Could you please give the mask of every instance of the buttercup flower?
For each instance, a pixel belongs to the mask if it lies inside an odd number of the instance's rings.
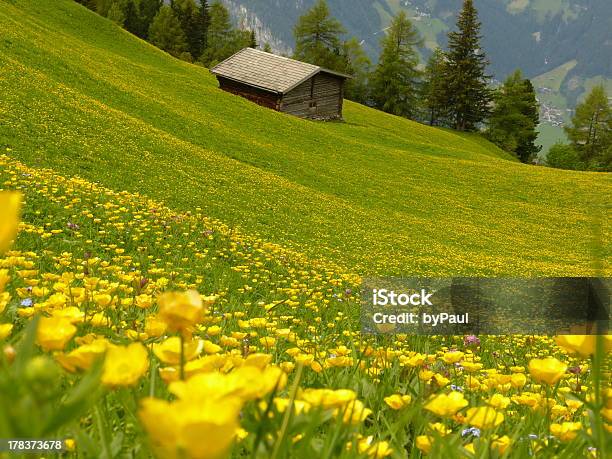
[[[17,233],[19,222],[19,217],[21,205],[21,194],[17,192],[2,191],[0,194],[0,254],[2,254],[8,249],[11,242],[15,237]]]
[[[504,414],[497,412],[494,408],[487,406],[479,407],[469,408],[466,413],[465,418],[466,422],[471,425],[480,429],[487,429],[496,427],[504,421]]]
[[[548,357],[544,359],[532,359],[529,363],[529,370],[532,377],[536,382],[543,382],[549,385],[553,385],[562,378],[567,369],[567,365],[552,357]]]
[[[564,442],[573,440],[577,436],[578,432],[582,429],[582,424],[579,422],[564,422],[561,424],[555,423],[550,426],[550,433]]]
[[[164,363],[170,365],[177,365],[180,363],[181,349],[181,341],[179,337],[173,336],[160,343],[153,344],[153,353]],[[195,340],[185,341],[183,349],[185,362],[192,360],[200,354],[203,348],[203,340]]]
[[[394,394],[390,396],[384,398],[385,403],[394,410],[398,410],[403,408],[408,405],[411,401],[412,397],[409,395]]]
[[[75,335],[77,328],[72,324],[70,320],[62,317],[41,317],[38,323],[37,334],[37,343],[46,351],[59,350],[63,350],[69,340]]]
[[[468,401],[464,397],[462,393],[454,391],[449,394],[439,394],[431,399],[425,404],[424,408],[442,417],[448,417],[454,415],[458,411],[468,405]]]
[[[137,383],[140,378],[145,374],[149,366],[149,358],[146,348],[140,343],[133,343],[127,346],[110,346],[106,353],[102,378],[102,383],[108,386],[114,387],[123,386],[131,386]]]
[[[168,292],[163,294],[158,297],[158,302],[159,308],[158,317],[166,323],[170,331],[185,331],[192,328],[196,324],[200,322],[205,311],[202,299],[197,291],[192,290],[185,292]]]

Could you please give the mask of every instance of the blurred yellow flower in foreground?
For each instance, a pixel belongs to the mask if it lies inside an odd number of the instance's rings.
[[[81,345],[67,354],[60,354],[56,355],[56,360],[67,370],[73,372],[77,370],[88,370],[92,365],[96,359],[102,357],[106,351],[108,346],[108,340],[101,338],[90,343]]]
[[[543,382],[549,385],[553,385],[563,377],[567,369],[567,365],[553,357],[548,357],[544,359],[532,359],[529,363],[529,371],[533,379],[537,382]]]
[[[68,341],[75,335],[77,328],[71,323],[69,319],[61,317],[41,317],[38,324],[37,335],[37,343],[46,351],[59,350],[63,350]]]
[[[511,439],[506,435],[499,437],[494,436],[494,439],[491,444],[491,448],[497,450],[502,456],[509,448],[511,443]]]
[[[424,408],[440,416],[445,417],[451,416],[457,413],[461,409],[467,406],[468,402],[460,392],[452,392],[449,394],[440,394],[429,400]]]
[[[10,192],[4,191],[0,193],[0,255],[8,249],[10,244],[15,237],[17,233],[19,222],[19,217],[21,205],[21,194],[17,192]]]
[[[8,269],[3,269],[1,270],[0,271],[0,293],[2,293],[3,292],[5,287],[11,279],[8,273]]]
[[[467,410],[465,419],[467,423],[480,429],[487,429],[496,427],[504,421],[504,416],[491,407],[487,406],[475,407]]]
[[[10,335],[13,328],[13,324],[0,324],[0,340],[4,340],[6,338]]]
[[[141,377],[145,374],[149,366],[148,352],[142,343],[133,343],[127,346],[110,346],[106,353],[102,378],[102,383],[110,387],[129,386],[136,384]]]
[[[177,365],[180,363],[181,349],[181,341],[179,337],[173,336],[160,343],[153,344],[153,352],[163,363],[171,365]],[[185,342],[183,346],[184,357],[186,362],[192,360],[198,356],[202,351],[204,342],[201,340],[191,340]]]
[[[555,338],[556,343],[570,353],[574,354],[578,354],[582,357],[587,357],[595,353],[597,337],[596,335],[560,335]],[[609,335],[603,336],[604,342],[604,351],[609,352],[612,348],[612,339]]]
[[[158,317],[167,324],[170,331],[178,331],[182,332],[190,330],[193,326],[201,321],[205,310],[203,302],[198,292],[191,290],[186,292],[166,292],[158,297],[158,302],[159,308]]]
[[[432,437],[430,437],[426,435],[421,435],[416,437],[416,447],[424,453],[427,454],[431,451],[432,443]]]
[[[180,400],[172,402],[150,398],[144,399],[141,404],[139,416],[148,434],[157,457],[167,459],[183,458],[188,459],[218,459],[223,457],[235,438],[239,427],[238,416],[243,403],[236,397],[226,397],[220,399],[213,397],[196,404],[189,400]]]

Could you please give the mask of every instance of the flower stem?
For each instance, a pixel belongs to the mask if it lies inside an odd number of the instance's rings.
[[[180,335],[180,379],[183,380],[185,379],[184,370],[185,359],[184,344],[184,337],[182,333]]]

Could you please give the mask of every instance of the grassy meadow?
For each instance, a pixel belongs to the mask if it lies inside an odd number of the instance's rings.
[[[547,275],[592,272],[594,227],[605,221],[606,197],[610,192],[610,178],[606,175],[576,173],[529,167],[513,161],[506,154],[477,137],[431,128],[347,102],[344,123],[317,123],[284,116],[222,92],[206,69],[175,60],[69,1],[20,1],[2,3],[0,22],[3,33],[0,48],[2,115],[0,145],[11,148],[11,155],[35,167],[51,167],[66,175],[77,175],[116,189],[140,192],[184,211],[200,206],[205,214],[317,258],[329,258],[353,271],[387,274]],[[608,236],[608,224],[601,230]]]
[[[63,439],[62,457],[81,458],[419,458],[545,458],[608,457],[612,424],[610,337],[486,336],[369,336],[359,333],[361,275],[597,275],[610,273],[609,174],[563,171],[523,165],[478,136],[431,128],[347,102],[344,123],[317,123],[280,115],[218,90],[207,69],[175,60],[69,0],[0,0],[0,438]],[[0,450],[0,458],[20,456]]]

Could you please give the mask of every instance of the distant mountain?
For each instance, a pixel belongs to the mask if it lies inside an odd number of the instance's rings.
[[[499,82],[518,67],[535,82],[543,108],[543,118],[548,125],[543,129],[554,137],[559,135],[559,130],[549,129],[565,122],[581,96],[595,84],[603,82],[612,96],[612,0],[475,0],[483,26],[483,45],[491,61],[490,71]],[[359,38],[374,60],[378,56],[380,39],[392,16],[402,9],[409,13],[424,39],[424,59],[435,46],[446,46],[446,33],[454,27],[456,15],[462,4],[462,0],[327,0],[332,12],[345,26],[349,35]],[[277,52],[290,53],[294,45],[292,29],[299,16],[314,4],[316,0],[222,0],[230,9],[237,22],[256,31],[261,43],[268,42]]]

